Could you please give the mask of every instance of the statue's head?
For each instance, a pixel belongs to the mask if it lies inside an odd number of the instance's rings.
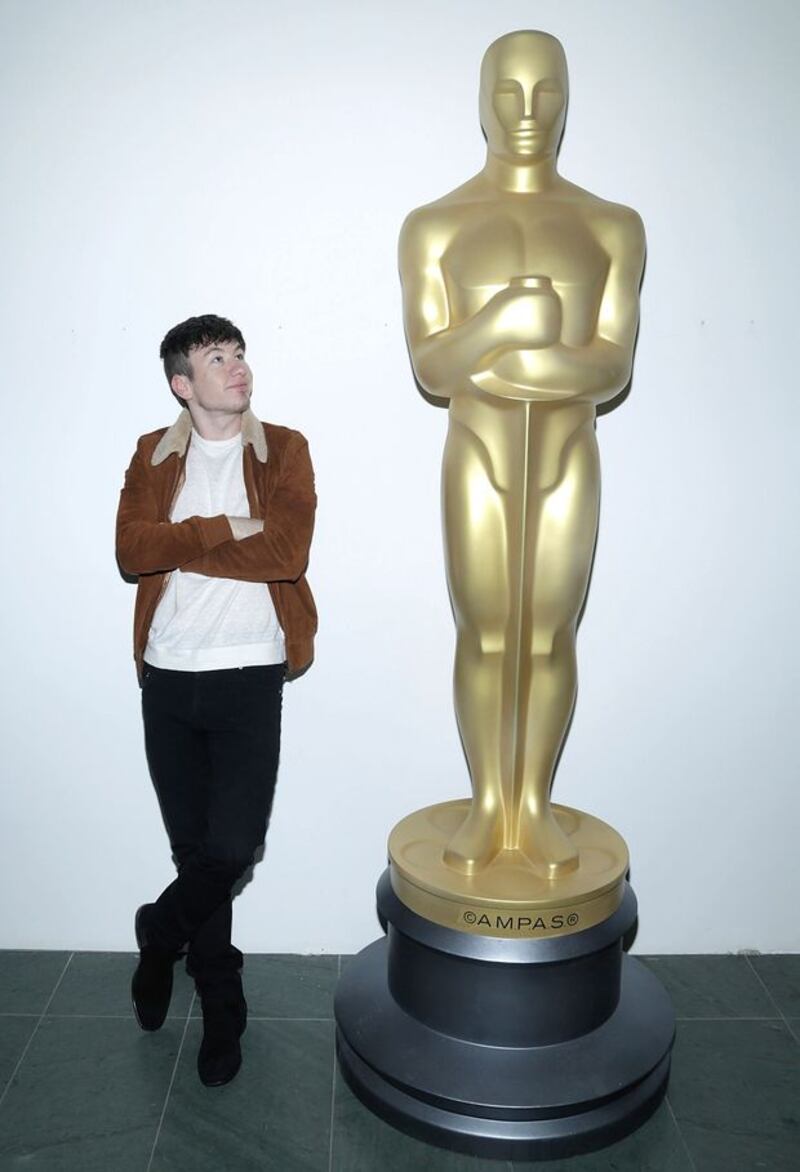
[[[568,76],[564,51],[559,41],[549,34],[537,31],[518,31],[504,35],[490,45],[483,58],[480,83],[480,116],[490,153],[510,162],[522,164],[550,156],[555,157],[565,121],[568,92]]]

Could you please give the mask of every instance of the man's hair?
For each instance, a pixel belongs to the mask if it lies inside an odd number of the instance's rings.
[[[191,379],[192,371],[189,359],[190,352],[197,348],[224,342],[236,342],[245,350],[245,341],[240,331],[230,320],[211,314],[192,317],[170,329],[162,341],[160,348],[160,357],[163,362],[167,380],[170,386],[174,375],[178,374]]]

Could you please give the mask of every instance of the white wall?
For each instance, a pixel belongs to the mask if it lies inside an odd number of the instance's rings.
[[[791,0],[618,0],[325,2],[54,0],[3,2],[0,42],[4,320],[2,401],[3,617],[0,947],[132,948],[131,911],[172,877],[168,854],[144,759],[130,637],[134,590],[117,575],[112,531],[121,479],[137,435],[171,421],[175,410],[157,361],[165,329],[194,312],[221,312],[242,325],[256,376],[255,410],[307,433],[317,467],[320,508],[311,571],[322,620],[315,669],[287,690],[281,777],[266,859],[237,905],[240,943],[258,951],[354,951],[376,935],[373,895],[391,825],[411,809],[468,792],[450,697],[453,632],[441,558],[438,483],[446,416],[416,395],[404,346],[395,255],[397,231],[406,212],[456,186],[483,164],[483,142],[477,122],[477,72],[483,49],[500,33],[538,26],[563,39],[573,86],[560,170],[571,180],[641,211],[650,249],[634,388],[623,409],[599,422],[605,488],[599,550],[580,646],[581,693],[555,796],[610,820],[629,841],[641,914],[640,951],[797,950],[797,892],[796,377],[798,8]]]

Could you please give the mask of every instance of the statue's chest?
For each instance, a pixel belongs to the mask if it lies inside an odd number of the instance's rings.
[[[527,208],[479,211],[469,216],[442,258],[442,266],[451,306],[458,318],[470,316],[498,290],[507,286],[512,277],[548,276],[563,299],[595,300],[602,290],[608,270],[608,258],[584,220],[572,210],[555,204]]]

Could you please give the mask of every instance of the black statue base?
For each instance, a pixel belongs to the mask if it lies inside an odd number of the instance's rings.
[[[606,921],[581,933],[549,939],[503,939],[474,936],[433,924],[410,911],[394,895],[387,870],[378,885],[378,910],[388,935],[365,948],[347,966],[337,988],[335,1006],[339,1063],[349,1086],[368,1107],[390,1123],[422,1140],[461,1152],[504,1159],[538,1160],[577,1154],[605,1146],[636,1129],[654,1111],[666,1091],[675,1019],[666,991],[648,970],[622,952],[622,939],[636,918],[636,900],[629,887],[618,911]]]

